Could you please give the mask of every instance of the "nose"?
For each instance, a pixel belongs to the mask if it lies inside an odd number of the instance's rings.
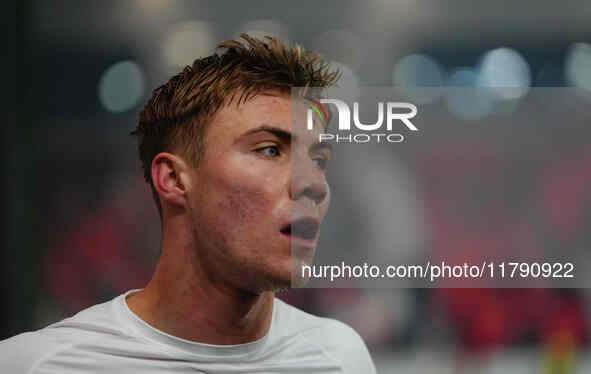
[[[305,197],[314,201],[318,206],[327,200],[328,191],[329,191],[324,172],[320,169],[314,161],[307,157],[305,160],[292,161],[291,169],[292,175],[291,174],[290,196],[292,200],[298,200]]]

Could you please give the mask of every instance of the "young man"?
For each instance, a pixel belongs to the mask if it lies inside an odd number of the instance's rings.
[[[307,314],[275,298],[273,292],[304,280],[298,276],[299,266],[312,263],[320,224],[328,208],[330,192],[323,172],[331,150],[317,141],[321,123],[311,131],[305,127],[307,100],[290,100],[291,87],[325,87],[335,83],[337,74],[328,71],[326,63],[299,47],[289,48],[273,38],[263,42],[244,35],[245,45],[234,41],[222,43],[226,53],[198,60],[155,91],[142,113],[136,131],[145,177],[152,187],[162,222],[162,242],[161,255],[153,278],[144,289],[132,291],[41,330],[20,335],[0,343],[0,371],[4,373],[59,374],[76,373],[336,373],[370,374],[376,371],[364,343],[354,330],[340,322]]]

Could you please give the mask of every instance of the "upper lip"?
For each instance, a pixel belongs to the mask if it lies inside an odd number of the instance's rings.
[[[294,219],[282,226],[280,231],[285,234],[301,238],[308,240],[314,240],[317,236],[319,229],[320,225],[320,221],[316,218],[311,216],[304,216]]]

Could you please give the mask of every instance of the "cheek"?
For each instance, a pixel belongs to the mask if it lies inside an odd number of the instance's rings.
[[[247,175],[236,175],[233,177],[225,178],[217,183],[218,195],[216,210],[221,219],[220,225],[231,225],[229,229],[233,232],[244,232],[244,228],[248,228],[256,225],[262,228],[268,227],[268,223],[273,219],[273,210],[279,196],[277,190],[263,178],[246,174]],[[250,232],[251,236],[256,232]],[[260,229],[256,231],[264,231]]]
[[[271,202],[267,193],[263,190],[255,186],[243,185],[235,185],[233,186],[228,186],[219,192],[223,192],[222,193],[218,202],[218,212],[222,213],[230,221],[234,224],[246,224],[260,218],[266,211]]]

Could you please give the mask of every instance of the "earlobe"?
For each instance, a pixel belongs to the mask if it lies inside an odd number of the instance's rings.
[[[178,157],[169,153],[160,153],[153,159],[151,167],[152,180],[154,187],[158,194],[162,202],[167,202],[174,205],[184,206],[186,195],[186,184],[182,179],[186,166],[184,162]]]

